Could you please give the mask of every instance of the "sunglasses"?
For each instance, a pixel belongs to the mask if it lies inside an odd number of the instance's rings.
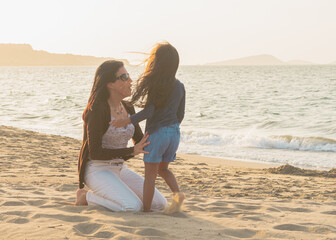
[[[129,80],[130,77],[128,73],[124,73],[124,74],[119,75],[121,76],[116,77],[116,80],[121,79],[119,80],[125,81]]]

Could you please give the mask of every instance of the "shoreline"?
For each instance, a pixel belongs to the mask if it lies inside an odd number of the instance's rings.
[[[181,153],[177,153],[177,158],[182,158],[191,161],[203,164],[204,163],[225,167],[247,168],[256,169],[278,168],[288,165],[294,168],[301,169],[305,171],[326,172],[333,172],[336,168],[326,169],[328,168],[311,168],[298,166],[298,167],[287,164],[273,163],[248,160],[237,159],[216,157],[211,156],[207,156],[196,154]],[[10,129],[14,131],[22,132],[20,131],[27,132],[33,134],[39,134],[51,137],[63,138],[68,139],[79,142],[81,144],[82,140],[73,137],[65,136],[57,134],[47,133],[19,128],[12,126],[0,125],[0,132],[2,128],[6,129]],[[142,154],[133,158],[142,159]],[[79,148],[78,151],[79,154]]]
[[[156,212],[146,214],[141,212],[112,212],[100,206],[74,206],[75,192],[78,187],[77,160],[81,141],[68,137],[34,132],[11,127],[0,126],[0,229],[4,239],[39,239],[43,236],[47,239],[81,239],[85,238],[118,239],[253,239],[336,239],[336,192],[335,187],[336,171],[318,171],[301,169],[287,166],[273,167],[269,165],[257,164],[191,155],[178,154],[171,166],[182,191],[187,195],[181,212],[170,215]],[[143,176],[144,168],[141,156],[126,161],[128,167]],[[161,177],[157,177],[156,186],[169,202],[171,193]]]
[[[211,162],[209,163],[217,164],[225,166],[234,166],[238,167],[244,165],[247,167],[252,168],[256,168],[256,169],[280,166],[280,164],[276,164],[251,161],[247,160],[246,161],[238,159],[224,158],[194,154],[182,153],[177,153],[178,156],[182,156],[189,159],[193,158],[195,160],[199,162],[206,161]],[[15,126],[0,125],[0,127],[11,128],[14,130],[21,131],[19,130],[35,133],[48,135],[62,137],[66,138],[70,138],[81,142],[83,140],[75,138],[66,136],[58,135],[60,134],[45,133],[41,131],[28,130],[28,129],[13,127]]]
[[[181,153],[177,153],[177,155],[180,155],[189,158],[194,158],[198,160],[198,161],[202,161],[205,160],[217,164],[217,161],[222,161],[218,164],[225,166],[244,166],[252,168],[260,168],[277,167],[283,165],[279,163],[260,162],[262,161],[245,160],[229,158],[225,158],[213,156],[208,156],[196,154]],[[36,133],[49,135],[70,138],[81,142],[83,140],[81,139],[68,136],[64,136],[59,134],[50,133],[46,133],[42,131],[26,129],[24,128],[20,128],[13,126],[4,125],[0,125],[0,127],[6,127],[15,129],[20,130]],[[328,170],[325,168],[317,168],[319,169],[311,168],[306,168],[304,169],[321,170]]]
[[[212,164],[214,164],[229,167],[241,167],[257,169],[261,169],[275,167],[280,166],[279,164],[275,164],[261,163],[250,161],[237,160],[222,158],[206,156],[201,155],[191,154],[177,153],[177,155],[185,159],[200,163],[206,162]]]

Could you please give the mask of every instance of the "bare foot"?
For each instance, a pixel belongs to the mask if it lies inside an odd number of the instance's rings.
[[[77,189],[76,194],[76,200],[75,205],[78,206],[83,206],[88,205],[88,203],[86,199],[86,194],[88,191],[84,189]]]
[[[174,192],[173,195],[172,199],[172,203],[163,211],[165,214],[170,214],[181,211],[181,207],[185,198],[185,194],[181,192]]]

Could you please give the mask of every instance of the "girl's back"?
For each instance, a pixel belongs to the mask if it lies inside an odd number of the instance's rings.
[[[167,126],[178,123],[180,124],[184,118],[185,104],[185,89],[183,83],[176,79],[174,88],[170,97],[166,104],[163,108],[157,109],[156,110],[154,106],[154,112],[152,117],[148,118],[146,124],[146,130],[149,134],[157,130],[162,127]]]
[[[136,114],[131,116],[130,119],[133,124],[140,122],[145,119],[147,119],[146,126],[146,131],[150,134],[156,131],[160,128],[178,123],[180,124],[184,118],[185,104],[185,89],[183,83],[176,79],[173,90],[169,98],[164,107],[160,108],[156,108],[153,103],[149,102],[148,106],[141,111]]]

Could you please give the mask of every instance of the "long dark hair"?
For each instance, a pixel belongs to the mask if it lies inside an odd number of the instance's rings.
[[[108,60],[108,61],[103,62],[96,70],[93,84],[90,96],[88,102],[87,106],[84,111],[82,117],[84,121],[87,121],[87,118],[90,113],[99,103],[106,102],[109,97],[109,92],[106,87],[107,83],[116,81],[116,74],[119,69],[124,66],[123,62],[119,61],[112,60]]]
[[[175,77],[179,64],[179,56],[177,51],[172,45],[167,42],[163,42],[165,43],[160,43],[155,46],[146,61],[146,67],[144,73],[142,74],[137,82],[136,89],[130,102],[138,106],[143,107],[147,106],[150,102],[153,103],[156,108],[162,108],[166,105],[167,101],[173,90],[176,77]]]

